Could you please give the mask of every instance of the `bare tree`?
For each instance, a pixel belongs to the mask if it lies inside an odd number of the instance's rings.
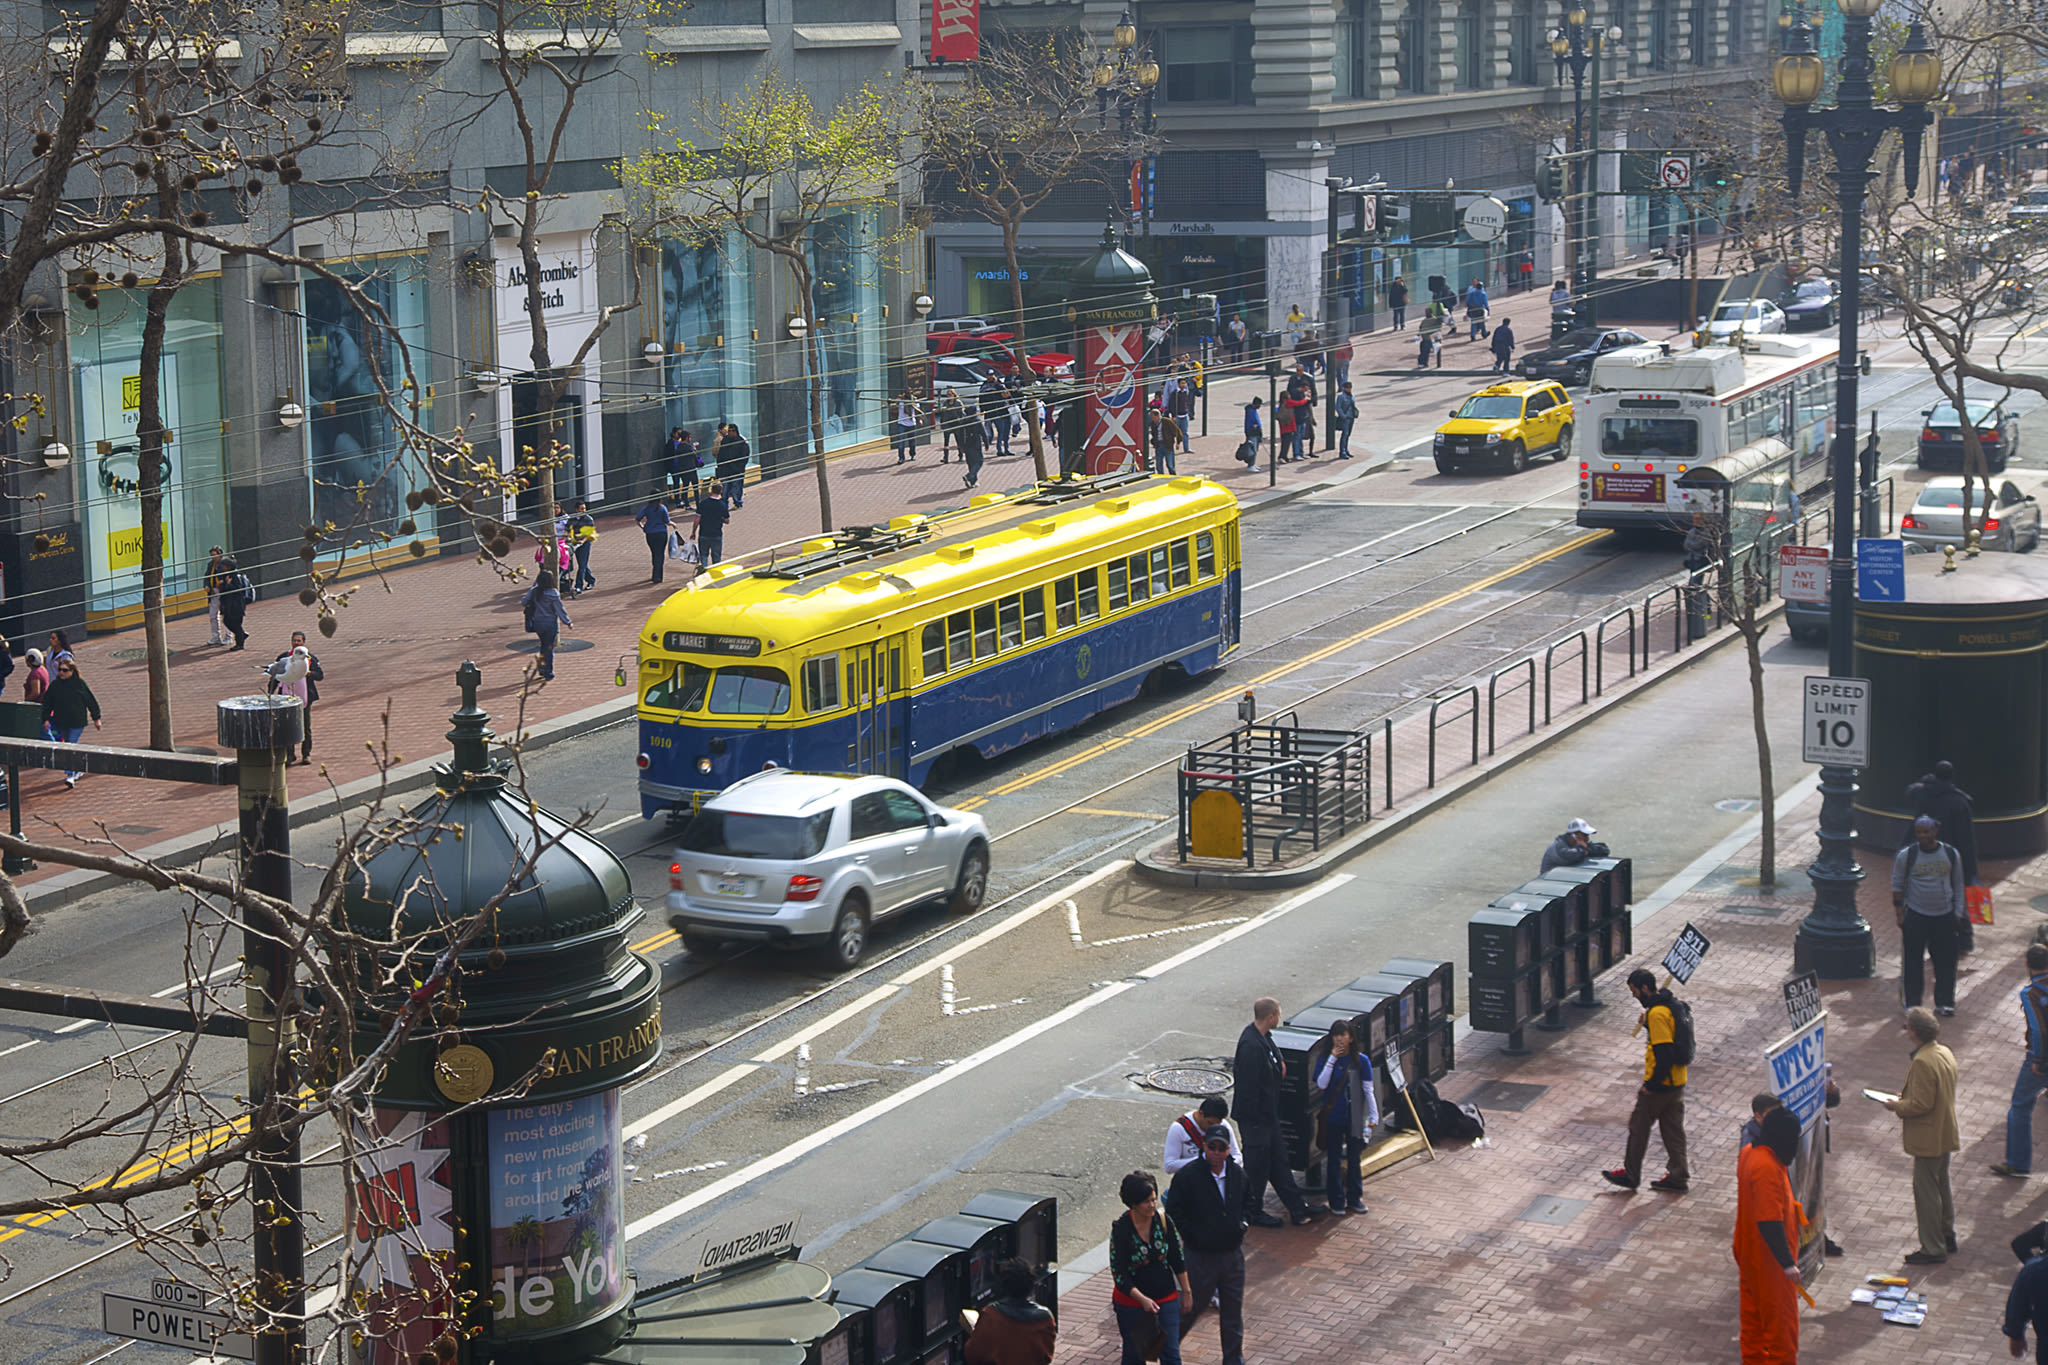
[[[1051,197],[1077,182],[1101,181],[1106,204],[1115,202],[1108,174],[1117,158],[1146,155],[1158,138],[1098,112],[1093,76],[1099,53],[1082,31],[1070,29],[1005,36],[985,44],[982,57],[955,79],[929,79],[914,86],[910,117],[929,199],[955,205],[996,226],[1001,233],[1011,296],[1012,326],[1020,356],[1024,353],[1027,323],[1019,245],[1023,223]],[[1048,477],[1044,438],[1034,402],[1023,406],[1037,478]]]
[[[738,98],[706,104],[689,130],[672,128],[665,113],[648,114],[656,136],[672,142],[622,164],[622,178],[653,197],[662,221],[698,243],[722,247],[729,234],[784,263],[804,327],[800,344],[822,530],[835,530],[825,444],[823,364],[815,349],[820,332],[815,253],[820,225],[850,211],[885,211],[894,203],[903,168],[898,113],[891,93],[867,84],[851,91],[831,110],[821,110],[802,86],[771,68]],[[881,260],[899,233],[883,230],[862,243],[869,260]],[[700,138],[716,141],[708,150],[697,145]]]

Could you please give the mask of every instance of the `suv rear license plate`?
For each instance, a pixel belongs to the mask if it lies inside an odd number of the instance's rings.
[[[751,895],[753,890],[753,879],[742,877],[721,877],[716,880],[715,889],[718,895],[737,897],[746,897]]]

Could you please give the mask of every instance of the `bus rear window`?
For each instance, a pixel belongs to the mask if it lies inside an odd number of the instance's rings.
[[[713,714],[730,715],[783,715],[789,710],[790,690],[787,675],[777,668],[761,666],[724,667],[717,671],[710,692],[708,711]]]
[[[712,856],[798,861],[813,857],[823,848],[833,813],[829,810],[805,816],[775,816],[709,809],[701,810],[684,829],[677,843],[681,851]]]
[[[1698,424],[1694,419],[1639,416],[1611,416],[1602,418],[1600,430],[1600,451],[1602,455],[1630,458],[1662,458],[1686,460],[1697,458],[1699,450]]]

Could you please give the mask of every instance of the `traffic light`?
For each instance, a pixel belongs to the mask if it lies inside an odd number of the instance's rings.
[[[1544,157],[1537,169],[1536,185],[1539,199],[1547,203],[1561,202],[1566,196],[1566,166],[1562,157],[1550,155]]]

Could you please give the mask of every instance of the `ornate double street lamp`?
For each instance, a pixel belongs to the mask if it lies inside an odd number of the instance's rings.
[[[1154,131],[1153,94],[1160,78],[1160,68],[1148,49],[1137,51],[1138,33],[1129,8],[1124,9],[1112,32],[1110,53],[1099,55],[1092,74],[1101,126],[1106,127],[1110,105],[1114,100],[1122,132],[1129,133],[1135,120],[1143,133]]]
[[[1890,93],[1901,103],[1895,108],[1877,105],[1872,76],[1872,19],[1884,0],[1836,0],[1847,21],[1834,108],[1813,109],[1823,87],[1824,69],[1802,11],[1787,31],[1784,49],[1772,67],[1773,88],[1785,108],[1782,120],[1788,140],[1788,180],[1795,200],[1801,189],[1808,128],[1821,130],[1833,153],[1840,220],[1841,301],[1835,425],[1831,455],[1834,538],[1829,569],[1829,677],[1853,677],[1853,629],[1861,263],[1864,204],[1875,149],[1885,133],[1896,128],[1903,137],[1905,187],[1909,196],[1917,189],[1922,131],[1933,121],[1927,105],[1940,89],[1941,65],[1917,20],[1888,70]],[[1816,969],[1821,977],[1836,979],[1870,977],[1874,971],[1874,939],[1855,902],[1862,871],[1852,855],[1856,768],[1830,765],[1821,768],[1820,856],[1808,871],[1815,890],[1814,909],[1801,924],[1795,942],[1795,970]]]
[[[1603,47],[1617,43],[1624,36],[1619,26],[1590,27],[1586,8],[1574,6],[1565,13],[1562,25],[1550,32],[1549,38],[1560,83],[1568,69],[1574,82],[1572,152],[1578,154],[1588,151],[1587,124],[1590,113],[1592,156],[1575,155],[1572,162],[1572,210],[1570,231],[1575,245],[1572,264],[1580,325],[1595,326],[1597,313],[1592,286],[1597,275],[1596,205],[1599,122],[1600,57]],[[1589,106],[1586,96],[1587,75],[1590,68],[1592,92]]]

